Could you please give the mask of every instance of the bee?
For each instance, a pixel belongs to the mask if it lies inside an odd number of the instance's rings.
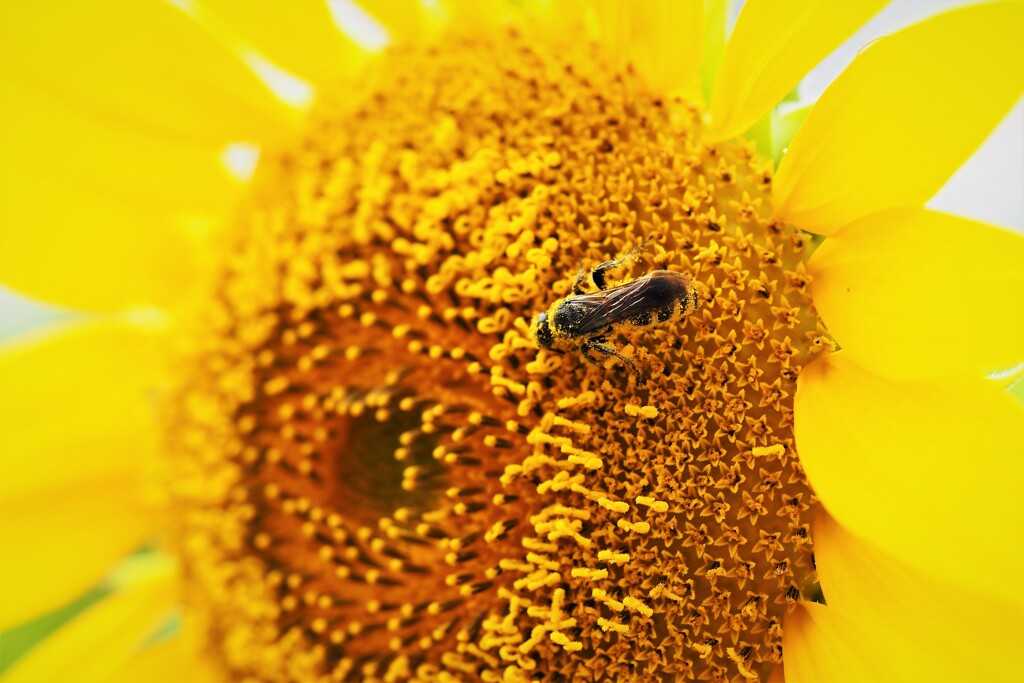
[[[578,349],[585,360],[598,365],[601,360],[595,353],[605,357],[615,357],[631,368],[639,377],[644,377],[632,360],[622,355],[608,344],[608,336],[616,326],[627,325],[642,327],[679,320],[693,312],[698,304],[698,293],[690,277],[682,273],[666,270],[656,270],[644,276],[608,287],[606,272],[621,265],[633,256],[629,256],[600,264],[591,271],[590,276],[598,291],[587,293],[583,291],[583,281],[588,273],[582,271],[575,279],[571,295],[557,301],[546,311],[535,316],[531,328],[538,344],[546,349],[560,346]]]

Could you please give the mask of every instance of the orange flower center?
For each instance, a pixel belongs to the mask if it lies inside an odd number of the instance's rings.
[[[264,158],[247,212],[232,235],[218,285],[168,430],[176,455],[173,489],[184,514],[177,538],[194,612],[202,617],[225,667],[264,680],[559,680],[586,669],[588,681],[764,678],[781,658],[781,623],[787,604],[817,591],[808,521],[815,502],[795,455],[792,402],[797,374],[811,354],[830,345],[811,304],[803,262],[810,242],[802,233],[769,220],[772,167],[746,144],[704,144],[699,108],[650,93],[636,74],[612,69],[587,47],[546,53],[511,35],[491,42],[457,41],[443,49],[392,51],[370,69],[360,88],[321,102],[301,145]],[[587,363],[572,337],[552,350],[538,347],[529,320],[567,294],[578,273],[637,249],[633,260],[608,273],[608,285],[662,268],[689,276],[700,299],[695,312],[663,322],[611,325],[602,342],[637,366],[636,373],[612,354]]]

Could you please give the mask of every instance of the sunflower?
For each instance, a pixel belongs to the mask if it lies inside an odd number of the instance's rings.
[[[418,3],[272,2],[139,2],[3,3],[3,236],[0,281],[34,298],[91,314],[2,349],[4,629],[78,599],[75,616],[12,666],[5,680],[274,681],[782,680],[1016,679],[1024,569],[1022,408],[1004,390],[1024,359],[1024,324],[1019,312],[1024,239],[1005,230],[923,207],[1022,95],[1022,3],[977,4],[938,15],[870,45],[811,107],[780,106],[806,73],[885,4],[746,1],[727,42],[725,2]],[[614,327],[592,348],[540,345],[530,319],[582,290],[634,283],[660,268],[685,275],[687,316],[659,323],[659,314]]]

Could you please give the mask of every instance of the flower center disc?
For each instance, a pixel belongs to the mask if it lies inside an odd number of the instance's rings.
[[[828,342],[809,299],[802,233],[769,220],[770,165],[744,144],[709,145],[701,141],[701,111],[681,100],[656,97],[633,73],[616,71],[586,48],[568,48],[555,58],[511,35],[485,43],[454,41],[443,50],[393,50],[369,70],[360,91],[322,102],[301,146],[263,160],[249,209],[232,236],[219,284],[170,429],[177,453],[174,491],[184,512],[179,545],[187,575],[188,596],[230,671],[264,680],[663,680],[764,678],[781,658],[781,623],[787,604],[816,590],[808,522],[814,502],[794,450],[792,399],[800,366]],[[642,370],[645,380],[611,357],[593,366],[574,349],[538,350],[529,330],[530,318],[567,294],[577,273],[641,246],[634,261],[609,274],[611,281],[664,268],[691,276],[701,299],[697,312],[677,322],[613,329],[607,341]]]

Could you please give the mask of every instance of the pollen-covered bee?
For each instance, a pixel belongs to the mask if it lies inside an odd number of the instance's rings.
[[[644,276],[611,287],[607,287],[606,272],[622,264],[631,256],[603,263],[590,272],[597,291],[586,293],[581,288],[587,273],[581,272],[574,281],[572,294],[555,302],[548,310],[535,316],[531,328],[539,345],[546,348],[558,346],[576,348],[587,361],[596,364],[602,359],[594,356],[593,352],[618,358],[640,376],[643,376],[632,360],[622,355],[609,345],[607,337],[614,327],[621,325],[646,326],[678,320],[692,313],[698,305],[698,294],[691,278],[684,274],[666,270],[656,270]]]

